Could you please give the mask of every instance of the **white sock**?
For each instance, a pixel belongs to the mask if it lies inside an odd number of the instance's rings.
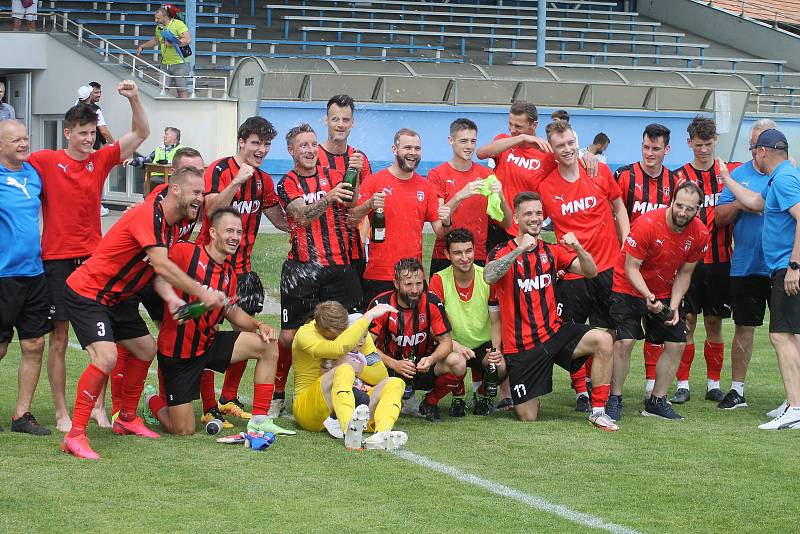
[[[711,391],[713,389],[720,389],[720,381],[718,380],[714,380],[708,379],[707,382],[707,391]]]
[[[653,389],[655,384],[655,380],[653,379],[646,379],[645,384],[645,391],[648,392],[652,392]]]
[[[266,421],[267,417],[267,415],[252,415],[251,417],[251,421],[255,424],[260,424]]]
[[[604,408],[602,407],[592,407],[592,414],[594,415],[600,412],[604,411]]]
[[[689,383],[687,379],[686,381],[680,380],[682,381],[678,381],[677,386],[678,389],[684,389],[689,390]]]
[[[584,392],[576,394],[576,399],[578,399],[582,396],[587,398],[588,399],[589,397],[588,392]]]
[[[742,382],[732,381],[731,385],[731,389],[737,392],[740,396],[744,396],[744,382]]]

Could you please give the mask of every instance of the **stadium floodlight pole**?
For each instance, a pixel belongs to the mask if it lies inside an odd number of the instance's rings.
[[[197,0],[186,0],[185,9],[186,18],[185,22],[189,30],[189,34],[191,35],[193,48],[197,51],[196,38],[197,40]],[[195,65],[196,53],[189,56],[190,69],[190,73],[194,73]]]
[[[545,67],[546,26],[547,21],[546,8],[546,0],[538,0],[537,28],[536,67]]]

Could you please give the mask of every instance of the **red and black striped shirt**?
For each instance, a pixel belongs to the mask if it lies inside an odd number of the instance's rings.
[[[631,224],[642,215],[650,211],[668,206],[671,201],[671,196],[675,188],[675,174],[662,165],[662,172],[657,176],[651,176],[645,172],[639,161],[632,164],[618,168],[614,175],[622,192],[622,198],[625,204]]]
[[[197,318],[179,324],[165,306],[164,320],[158,336],[158,352],[165,357],[188,358],[201,356],[211,344],[225,315],[225,306],[207,312]],[[181,241],[170,249],[170,259],[192,278],[196,280],[206,287],[220,291],[231,297],[236,295],[237,279],[233,266],[226,260],[222,265],[213,260],[203,246]],[[184,292],[177,291],[179,296],[188,303],[198,300]]]
[[[549,245],[539,239],[533,249],[517,257],[509,271],[492,286],[499,303],[502,326],[503,354],[514,354],[526,351],[549,340],[560,329],[561,321],[557,312],[557,301],[555,291],[555,285],[559,271],[566,271],[576,258],[575,252],[561,245]],[[517,243],[512,239],[504,244],[500,244],[491,251],[487,259],[487,263],[503,257],[517,248]]]
[[[188,241],[192,234],[197,223],[197,219],[191,220],[193,219],[182,219],[177,223],[172,225],[173,233],[173,242],[184,241]],[[164,199],[167,195],[169,184],[164,183],[159,185],[151,191],[146,200],[146,201],[156,203]]]
[[[370,308],[380,303],[385,303],[394,307],[399,311],[386,314],[375,320],[370,327],[370,332],[376,336],[375,345],[383,353],[396,359],[408,359],[413,353],[417,360],[431,354],[435,349],[435,338],[451,331],[451,327],[442,302],[435,294],[428,291],[423,292],[416,307],[412,308],[402,307],[397,300],[397,291],[388,291],[377,296],[370,304]]]
[[[273,182],[271,176],[260,169],[255,169],[255,173],[246,183],[242,184],[234,196],[230,205],[240,212],[242,218],[243,234],[239,248],[230,260],[237,274],[252,271],[251,260],[250,256],[257,237],[262,212],[278,204],[278,199],[275,193]],[[240,167],[233,156],[222,158],[214,162],[205,171],[205,195],[217,194],[223,191],[233,180],[239,171]],[[197,239],[197,244],[207,244],[210,240],[209,230],[210,224],[209,214],[204,209],[203,216],[203,226],[200,234]]]
[[[694,181],[704,193],[704,197],[698,217],[704,222],[711,235],[708,248],[702,263],[715,264],[731,262],[733,225],[717,226],[715,222],[715,207],[719,197],[724,188],[724,183],[719,174],[719,168],[716,162],[708,171],[702,171],[693,167],[691,163],[687,163],[676,172],[678,185],[684,178]],[[742,163],[727,163],[728,170],[732,171]]]
[[[127,211],[120,219],[103,237],[94,253],[77,269],[67,278],[67,285],[78,294],[107,306],[115,306],[121,301],[131,298],[150,282],[154,274],[147,255],[147,250],[152,247],[171,247],[174,231],[167,223],[163,211],[161,202],[150,203],[145,202]]]
[[[287,206],[299,198],[307,206],[319,201],[344,179],[339,172],[317,166],[316,172],[310,176],[300,176],[293,170],[286,174],[277,185],[278,197],[284,210],[287,210],[287,221],[289,226],[291,246],[287,259],[308,263],[315,263],[325,266],[350,264],[350,244],[352,240],[351,234],[359,235],[357,229],[347,226],[348,208],[337,202],[331,203],[320,217],[306,225],[301,224],[288,213]]]

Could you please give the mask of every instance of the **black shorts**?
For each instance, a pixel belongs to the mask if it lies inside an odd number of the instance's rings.
[[[588,355],[573,359],[573,352],[581,340],[592,328],[583,324],[563,323],[557,333],[547,341],[527,351],[505,355],[513,403],[517,405],[546,394],[552,392],[552,372],[554,364],[560,366],[571,374],[577,371],[588,360]]]
[[[164,382],[168,406],[174,406],[184,404],[200,398],[200,388],[201,376],[204,369],[209,369],[223,374],[230,364],[233,350],[236,341],[241,332],[235,331],[220,331],[215,336],[211,344],[202,355],[189,358],[182,358],[166,357],[158,353],[158,363]]]
[[[492,342],[487,342],[472,350],[476,357],[466,361],[467,367],[472,370],[477,372],[482,373],[484,368],[483,362],[488,350],[492,348]]]
[[[770,298],[770,278],[766,276],[730,276],[730,288],[732,299],[732,313],[735,324],[741,326],[762,326],[766,308]]]
[[[595,277],[590,279],[584,278],[569,280],[560,279],[556,285],[556,296],[561,307],[560,316],[563,322],[570,322],[583,325],[587,320],[592,327],[612,329],[615,322],[611,319],[610,312],[613,277],[613,268],[601,272]]]
[[[17,330],[18,339],[23,340],[36,339],[52,331],[53,327],[49,317],[50,302],[47,292],[47,285],[44,274],[31,277],[10,277],[0,278],[0,343],[10,342],[13,337],[13,328]]]
[[[356,268],[351,265],[337,265],[325,267],[314,263],[307,263],[291,260],[285,260],[282,269],[280,286],[281,302],[281,329],[297,329],[308,321],[318,303],[329,300],[340,302],[349,312],[359,311],[362,303],[362,291]]]
[[[395,288],[393,281],[363,279],[363,311],[366,311],[366,309],[374,298],[380,294],[389,291],[393,291]]]
[[[446,259],[440,259],[432,258],[430,264],[428,275],[429,279],[432,275],[445,269],[451,265],[450,261]],[[474,260],[474,264],[483,267],[485,264],[485,260]]]
[[[71,325],[79,342],[84,349],[91,344],[100,341],[116,342],[129,339],[133,339],[149,335],[149,331],[138,310],[138,299],[133,299],[124,301],[113,307],[103,305],[95,301],[79,295],[67,286],[65,290],[65,304]]]
[[[156,291],[154,287],[150,284],[142,289],[137,295],[138,298],[152,320],[158,322],[163,322],[164,318],[164,301]]]
[[[68,321],[68,316],[65,307],[64,298],[65,300],[66,279],[89,257],[81,257],[79,258],[48,260],[43,261],[50,304],[50,319],[54,321]]]
[[[612,295],[611,315],[616,327],[616,340],[633,339],[638,340],[645,339],[648,343],[661,344],[665,342],[683,343],[687,340],[683,310],[679,321],[673,326],[669,326],[648,312],[645,299],[627,294],[615,292]],[[659,299],[663,303],[669,307],[670,299]]]
[[[264,306],[264,289],[261,280],[257,273],[253,272],[246,272],[237,276],[237,305],[244,311],[250,315],[253,316],[262,311]]]
[[[787,295],[784,288],[784,279],[788,269],[782,269],[775,272],[771,278],[770,313],[769,333],[787,333],[800,334],[800,294],[792,296]]]
[[[414,375],[413,382],[413,389],[416,390],[428,391],[434,389],[436,382],[436,376],[434,371],[435,365],[432,365],[426,373],[418,373]],[[400,377],[392,371],[392,370],[388,370],[389,376],[392,377]],[[401,379],[405,380],[405,378],[401,377]]]
[[[686,309],[686,313],[699,314],[728,318],[731,316],[730,276],[730,263],[712,264],[698,263],[695,268],[689,288],[684,299],[684,305]]]

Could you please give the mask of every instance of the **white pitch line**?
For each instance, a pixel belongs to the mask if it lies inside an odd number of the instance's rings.
[[[449,476],[457,480],[473,485],[497,495],[515,500],[536,509],[541,510],[585,526],[621,534],[639,534],[638,531],[619,525],[607,522],[598,517],[572,510],[564,506],[551,503],[537,496],[522,492],[509,487],[465,472],[453,467],[405,450],[400,450],[392,453],[403,459],[429,469]]]

